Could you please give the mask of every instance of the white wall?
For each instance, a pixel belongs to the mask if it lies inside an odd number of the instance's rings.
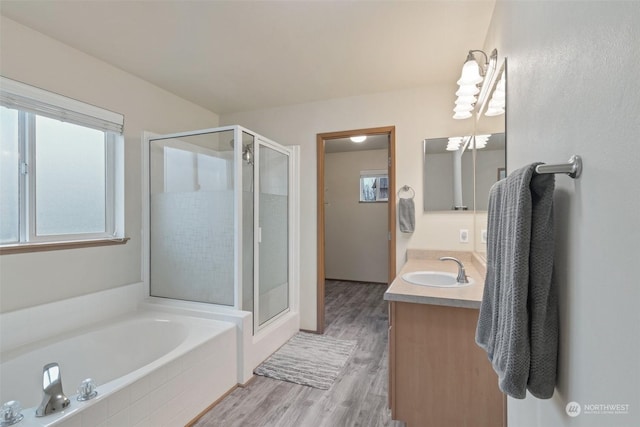
[[[333,279],[388,283],[388,203],[360,203],[360,172],[364,170],[387,170],[388,150],[366,150],[362,151],[325,153],[325,274],[327,278]]]
[[[3,17],[0,27],[0,72],[3,76],[124,114],[125,120],[125,233],[131,240],[126,245],[24,254],[4,255],[0,257],[0,311],[4,312],[138,282],[141,278],[141,136],[144,129],[158,134],[218,126],[219,119],[217,115],[171,94],[136,77]]]
[[[316,135],[320,133],[394,125],[396,129],[396,183],[398,187],[410,185],[415,189],[416,229],[413,235],[397,232],[397,260],[398,268],[405,263],[407,248],[417,248],[459,250],[473,250],[473,242],[466,244],[458,244],[459,228],[473,229],[473,213],[456,214],[422,213],[422,139],[471,134],[474,125],[471,120],[456,121],[451,118],[456,88],[455,77],[449,83],[401,91],[389,92],[232,114],[221,115],[221,124],[241,124],[281,144],[301,146],[301,271],[300,298],[301,328],[316,330],[316,275],[317,271],[316,206]]]
[[[640,145],[638,136],[640,111],[640,61],[637,53],[640,36],[640,2],[499,2],[486,48],[498,47],[500,54],[508,56],[507,131],[507,166],[510,171],[535,161],[564,162],[573,154],[582,155],[584,162],[583,176],[576,180],[556,175],[555,215],[556,233],[555,279],[560,295],[560,345],[557,389],[551,400],[540,400],[530,397],[521,401],[510,399],[508,403],[509,426],[518,427],[574,426],[587,427],[639,426],[640,421],[640,288],[638,279],[640,194]],[[587,414],[585,405],[612,404],[630,405],[628,414],[610,415]],[[582,413],[573,419],[565,413],[566,404],[572,400],[582,405]]]

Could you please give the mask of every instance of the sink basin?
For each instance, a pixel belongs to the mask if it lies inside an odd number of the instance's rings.
[[[417,285],[435,287],[454,288],[468,286],[474,283],[473,279],[469,278],[468,277],[469,283],[464,283],[462,284],[457,282],[457,274],[437,271],[417,271],[403,274],[402,279],[410,283]]]

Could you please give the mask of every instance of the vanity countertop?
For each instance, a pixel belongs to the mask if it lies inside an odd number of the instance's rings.
[[[479,308],[483,295],[485,271],[481,261],[477,255],[469,253],[458,253],[431,251],[422,251],[410,250],[408,260],[384,294],[384,300],[391,301],[468,308]],[[452,261],[439,261],[439,256],[454,256],[463,262],[467,275],[475,281],[472,285],[456,288],[445,288],[415,285],[402,279],[402,275],[409,272],[427,270],[457,273],[458,266]]]

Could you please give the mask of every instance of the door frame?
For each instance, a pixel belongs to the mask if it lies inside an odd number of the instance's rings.
[[[325,140],[346,138],[361,135],[376,135],[385,134],[389,136],[388,149],[388,173],[389,185],[388,208],[388,229],[389,233],[388,248],[388,284],[392,282],[396,275],[396,232],[395,153],[395,126],[359,129],[335,132],[321,133],[317,134],[317,315],[316,332],[320,334],[324,333],[325,321],[325,225]]]

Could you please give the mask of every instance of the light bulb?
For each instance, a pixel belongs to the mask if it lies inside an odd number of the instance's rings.
[[[367,137],[368,136],[361,135],[363,136],[356,136],[350,137],[350,140],[355,143],[361,143],[365,141]]]

